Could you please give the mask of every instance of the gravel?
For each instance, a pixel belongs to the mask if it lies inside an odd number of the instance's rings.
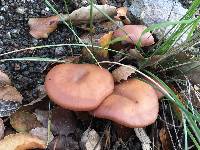
[[[60,25],[56,31],[50,35],[48,39],[44,39],[40,40],[34,39],[29,33],[29,28],[27,23],[29,18],[34,17],[43,17],[53,15],[53,14],[50,8],[48,8],[44,1],[38,0],[0,0],[0,54],[1,54],[15,50],[34,46],[39,45],[55,44],[66,43],[75,43],[74,38],[71,32],[64,25]],[[33,100],[37,98],[37,94],[35,94],[35,89],[38,84],[43,84],[45,73],[46,75],[45,69],[51,64],[44,62],[28,62],[20,61],[22,62],[12,61],[0,63],[0,69],[8,73],[14,85],[22,94],[24,98],[24,101],[28,102]],[[34,57],[41,57],[56,58],[65,57],[72,54],[68,47],[62,47],[60,48],[44,48],[40,50],[36,51],[27,51],[1,57],[1,59],[6,58]],[[54,4],[56,9],[61,13],[66,13],[64,1],[58,1],[54,0]],[[69,13],[74,9],[70,3],[69,6]],[[79,53],[75,48],[74,53]]]

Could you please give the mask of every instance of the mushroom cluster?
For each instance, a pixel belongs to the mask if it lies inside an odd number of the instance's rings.
[[[133,128],[138,127],[144,127],[151,124],[156,120],[158,113],[159,108],[159,104],[158,100],[160,95],[153,87],[145,82],[138,79],[132,79],[125,81],[118,85],[114,85],[114,80],[111,73],[106,70],[95,65],[89,64],[60,64],[51,69],[47,75],[45,81],[45,87],[49,98],[57,104],[64,108],[75,111],[88,111],[96,117],[107,119],[111,120],[127,127]]]

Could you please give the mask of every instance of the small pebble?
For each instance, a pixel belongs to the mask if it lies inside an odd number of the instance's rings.
[[[0,16],[0,21],[1,21],[5,19],[4,16]]]
[[[25,14],[26,9],[23,7],[18,7],[16,10],[17,13],[21,14]]]
[[[3,6],[0,10],[4,12],[6,12],[8,10],[8,6],[6,5],[4,6]]]

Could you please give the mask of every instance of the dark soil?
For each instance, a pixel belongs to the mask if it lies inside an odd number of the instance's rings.
[[[0,53],[2,54],[6,52],[12,51],[16,49],[20,49],[24,48],[31,47],[38,45],[56,44],[63,43],[74,43],[73,37],[70,31],[64,26],[59,27],[57,31],[51,34],[48,39],[36,40],[29,34],[28,19],[32,17],[36,17],[49,16],[53,14],[45,4],[44,1],[38,0],[29,0],[25,1],[17,0],[1,0],[0,3]],[[43,62],[23,62],[11,61],[9,62],[5,62],[0,64],[0,69],[4,71],[9,74],[12,80],[15,87],[21,92],[24,97],[24,101],[30,101],[37,98],[37,94],[36,87],[43,83],[44,75],[44,71],[49,63]],[[65,57],[68,55],[72,55],[71,50],[67,47],[60,47],[56,48],[45,48],[38,51],[26,51],[22,53],[14,53],[16,54],[6,56],[1,58],[9,58],[32,57],[39,57],[56,58]],[[59,1],[55,3],[58,11],[63,13],[66,12],[63,1]]]

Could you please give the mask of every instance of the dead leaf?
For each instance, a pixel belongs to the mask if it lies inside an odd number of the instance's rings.
[[[0,87],[0,117],[3,117],[8,116],[12,113],[16,111],[20,106],[22,102],[23,97],[22,96],[17,90],[17,89],[11,86],[7,85],[3,87]]]
[[[172,109],[175,114],[175,116],[176,116],[178,120],[182,122],[183,118],[182,120],[183,115],[182,117],[182,111],[175,103],[171,103]],[[175,91],[176,95],[177,93],[178,99],[185,107],[185,102],[181,95],[174,89],[176,88],[172,88],[173,90],[174,91]]]
[[[52,109],[51,122],[51,130],[53,134],[58,135],[63,135],[67,136],[71,133],[74,133],[75,130],[77,125],[77,121],[73,113],[71,113],[73,112],[59,107],[55,107],[57,108]]]
[[[32,136],[29,134],[18,133],[16,134],[11,134],[5,137],[4,138],[4,139],[0,141],[0,150],[23,150],[34,149],[38,148],[41,149],[45,149],[46,146],[45,141],[42,140],[34,136]]]
[[[12,101],[21,103],[23,98],[21,94],[17,91],[17,89],[11,86],[7,85],[8,86],[0,87],[0,100],[7,101]]]
[[[71,138],[73,137],[67,137],[63,135],[60,135],[55,138],[54,139],[50,144],[49,142],[48,149],[51,150],[80,150],[79,145],[79,143],[73,139]]]
[[[33,129],[29,132],[32,136],[35,136],[43,140],[44,142],[45,140],[47,144],[48,141],[48,143],[52,141],[54,138],[53,134],[52,134],[50,130],[49,135],[48,134],[48,129],[43,127],[38,127]]]
[[[66,20],[70,20],[73,24],[77,25],[82,24],[89,24],[90,18],[90,6],[86,6],[88,7],[83,7],[73,11],[72,13],[68,15],[69,14],[63,15],[65,19]],[[100,22],[105,20],[109,20],[108,19],[105,15],[98,11],[100,10],[106,14],[110,17],[113,18],[115,14],[116,16],[116,7],[108,5],[95,5],[94,3],[93,12],[93,21],[96,22]]]
[[[109,48],[109,44],[112,39],[112,35],[113,33],[111,30],[110,32],[102,36],[99,40],[99,46],[103,48],[102,49],[98,51],[98,56],[105,58],[109,57],[108,56],[108,50],[107,49]]]
[[[115,69],[112,73],[114,80],[114,81],[119,82],[122,80],[127,80],[129,76],[130,76],[136,72],[134,70],[129,68],[125,66],[120,66],[119,68]],[[130,66],[134,68],[136,67]]]
[[[52,17],[42,18],[30,18],[28,22],[28,24],[30,28],[30,32],[29,32],[33,37],[37,39],[42,38],[48,38],[48,35],[55,30],[56,30],[58,24],[60,20],[60,17],[58,16],[50,16]]]
[[[6,85],[11,85],[11,81],[7,74],[6,74],[0,70],[0,87],[2,87]]]
[[[79,62],[80,58],[80,56],[71,56],[67,57],[65,60],[64,58],[65,63],[70,64],[70,63],[77,64]]]
[[[132,58],[138,61],[141,61],[145,59],[137,49],[130,49],[129,52]]]
[[[48,123],[49,111],[41,110],[37,109],[35,110],[35,114],[37,118],[37,120],[41,123],[43,123],[41,124],[45,127],[48,127]]]
[[[83,7],[73,11],[71,14],[67,14],[63,15],[61,13],[62,18],[61,20],[60,16],[53,16],[45,18],[30,18],[28,23],[30,27],[30,32],[29,32],[33,37],[37,39],[42,38],[47,38],[50,33],[54,31],[57,27],[58,23],[64,19],[65,21],[69,21],[73,23],[75,25],[85,24],[89,24],[90,20],[90,6],[86,6],[88,7]],[[116,7],[107,5],[94,5],[93,14],[93,21],[96,22],[100,22],[108,19],[108,18],[97,10],[98,9],[107,14],[108,16],[113,17],[116,13]]]
[[[88,62],[90,62],[94,59],[90,56],[92,55],[88,52],[88,50],[89,49],[96,59],[100,61],[105,60],[109,59],[107,57],[103,57],[105,54],[105,56],[108,54],[104,52],[101,51],[103,50],[97,47],[86,47],[88,48],[88,49],[87,49],[84,47],[82,50],[82,54],[81,58],[82,60]],[[95,46],[99,46],[99,40],[103,35],[104,37],[104,32],[102,35],[102,33],[100,34],[95,34],[92,38],[92,45]],[[83,34],[85,35],[81,36],[82,41],[87,44],[91,45],[91,39],[89,34]]]
[[[35,115],[25,110],[18,110],[17,112],[13,113],[10,117],[10,123],[15,130],[19,132],[27,132],[37,127],[41,127],[41,125],[39,121],[37,119]]]
[[[100,0],[101,4],[106,5],[104,4],[108,4],[108,0]]]
[[[100,150],[101,148],[100,136],[99,136],[97,132],[93,129],[91,130],[90,128],[86,130],[83,134],[81,138],[81,140],[80,144],[82,148],[82,149],[87,150],[91,150],[95,149],[96,150]]]
[[[125,7],[119,7],[121,8],[117,8],[117,14],[114,18],[118,20],[120,20],[126,25],[132,24],[131,23],[131,22],[129,18],[127,17],[127,13],[128,9]]]
[[[0,138],[1,140],[4,136],[4,131],[5,129],[3,120],[0,118]]]
[[[169,134],[166,128],[162,128],[159,133],[160,140],[162,145],[162,149],[165,150],[170,150],[171,149],[171,145],[170,140],[171,142]]]

